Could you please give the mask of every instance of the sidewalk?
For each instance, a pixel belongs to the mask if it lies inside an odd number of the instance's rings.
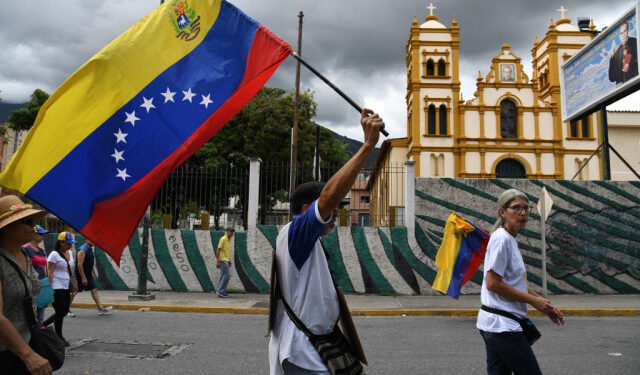
[[[220,298],[214,293],[186,293],[154,291],[155,299],[150,301],[129,301],[132,291],[98,291],[103,305],[119,310],[133,310],[148,309],[154,311],[204,313],[268,314],[268,294],[230,294],[230,298]],[[476,316],[480,303],[480,295],[463,295],[457,300],[447,296],[390,296],[368,295],[347,295],[347,301],[353,315],[364,316],[393,316],[402,315],[425,316]],[[640,295],[552,295],[549,300],[566,315],[575,316],[640,316]],[[76,296],[72,305],[73,308],[96,308],[89,292],[83,292]],[[540,315],[537,311],[529,309],[530,315]]]

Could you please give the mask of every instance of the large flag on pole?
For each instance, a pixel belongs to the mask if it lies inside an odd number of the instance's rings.
[[[34,124],[20,148],[0,175],[0,185],[20,192],[39,203],[96,243],[117,262],[147,207],[170,173],[206,142],[256,94],[280,64],[292,51],[290,46],[225,0],[171,0],[160,6],[100,51],[67,79],[42,107]]]
[[[432,288],[455,298],[459,297],[461,288],[475,273],[484,259],[489,238],[489,234],[477,227],[452,211],[447,220],[442,242],[435,259],[435,263],[438,269]]]

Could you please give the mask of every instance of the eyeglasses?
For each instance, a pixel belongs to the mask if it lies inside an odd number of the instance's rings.
[[[527,213],[530,211],[530,207],[527,205],[513,205],[515,206],[511,206],[507,207],[507,208],[512,210],[519,214],[523,212],[523,211]]]
[[[35,225],[34,224],[34,222],[33,218],[25,218],[18,221],[19,222],[26,225],[31,226]]]

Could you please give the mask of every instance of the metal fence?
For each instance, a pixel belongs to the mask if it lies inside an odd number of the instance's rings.
[[[249,187],[249,166],[212,169],[194,167],[184,164],[172,172],[150,205],[152,227],[178,229],[195,229],[208,228],[218,230],[231,227],[241,230],[246,230]],[[404,176],[404,170],[400,168],[389,168],[382,173],[383,190],[377,184],[368,182],[372,175],[372,170],[362,170],[342,204],[339,212],[338,225],[347,226],[403,225],[402,214],[398,194],[402,194]],[[289,219],[289,190],[290,172],[289,163],[263,163],[260,167],[260,182],[258,224],[270,224],[279,225],[286,224]],[[314,165],[310,163],[297,165],[296,185],[314,180]],[[320,181],[325,182],[343,166],[320,163]],[[50,230],[62,231],[66,224],[50,214],[46,219],[46,224]]]

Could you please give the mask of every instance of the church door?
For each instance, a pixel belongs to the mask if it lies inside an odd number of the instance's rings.
[[[507,158],[499,162],[496,167],[496,178],[526,178],[526,173],[525,169],[521,163],[516,160],[511,158]]]

